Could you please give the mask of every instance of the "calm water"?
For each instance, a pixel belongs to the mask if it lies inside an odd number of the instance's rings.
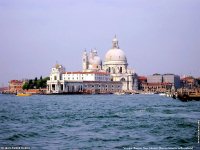
[[[198,128],[197,120],[200,120],[200,102],[195,101],[187,102],[183,102],[169,98],[156,95],[127,95],[123,96],[111,95],[72,95],[50,96],[41,96],[37,95],[29,97],[17,97],[13,95],[0,95],[0,146],[29,146],[33,149],[126,149],[147,148],[170,147],[174,148],[183,147],[192,147],[199,150],[200,148],[197,143],[197,126]]]

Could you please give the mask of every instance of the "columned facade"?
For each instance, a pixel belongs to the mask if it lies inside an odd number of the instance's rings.
[[[123,50],[119,48],[118,39],[117,41],[116,35],[115,37],[112,41],[112,48],[108,50],[108,51],[105,56],[105,60],[103,66],[103,70],[110,73],[111,75],[111,80],[114,81],[118,81],[122,82],[122,90],[124,91],[128,91],[137,90],[137,74],[135,74],[132,70],[128,69],[128,65],[126,56]]]

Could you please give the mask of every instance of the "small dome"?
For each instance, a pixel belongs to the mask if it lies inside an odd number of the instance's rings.
[[[92,65],[101,65],[102,63],[101,58],[98,56],[94,56],[93,58],[89,59],[89,63]]]
[[[102,62],[99,56],[94,56],[93,63],[93,64],[97,65],[101,65],[102,63]]]

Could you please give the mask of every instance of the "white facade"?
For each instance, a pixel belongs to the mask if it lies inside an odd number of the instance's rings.
[[[110,78],[110,74],[105,72],[65,72],[67,73],[63,74],[63,79],[66,81],[111,81]]]
[[[137,74],[132,71],[134,70],[128,69],[128,64],[126,56],[123,50],[119,48],[118,39],[117,41],[116,35],[112,41],[112,48],[108,50],[108,51],[105,56],[105,60],[103,64],[103,65],[99,62],[101,61],[97,61],[99,63],[94,63],[95,61],[90,61],[93,56],[97,56],[97,52],[92,50],[90,53],[89,58],[86,51],[84,51],[82,59],[83,64],[83,71],[91,71],[93,69],[94,70],[98,71],[102,70],[100,68],[102,68],[103,71],[110,73],[111,77],[111,81],[118,81],[122,82],[123,86],[122,85],[122,90],[127,91],[137,90],[138,89],[138,85]],[[99,56],[98,59],[99,60],[100,60]],[[94,66],[90,68],[91,67],[88,66]]]
[[[128,69],[128,65],[126,56],[123,50],[119,48],[118,41],[116,37],[116,35],[112,42],[112,48],[108,50],[108,51],[105,56],[105,60],[103,65],[103,69],[111,74],[111,80],[114,81],[121,81],[123,86],[122,85],[122,90],[127,91],[137,90],[138,89],[137,84],[138,86],[137,79],[137,74],[136,74],[130,69]]]
[[[118,41],[116,37],[112,40],[112,48],[108,50],[105,56],[105,60],[103,64],[99,56],[98,55],[96,50],[91,50],[89,54],[84,50],[82,57],[82,62],[83,72],[65,72],[65,68],[61,65],[56,64],[56,66],[52,68],[49,81],[47,81],[48,89],[48,93],[57,93],[75,91],[83,91],[85,86],[86,82],[90,82],[89,85],[94,86],[101,91],[105,90],[108,91],[120,91],[120,87],[122,91],[128,91],[137,90],[138,88],[137,74],[132,71],[134,70],[128,69],[128,64],[126,56],[123,50],[119,48]],[[108,89],[109,86],[112,89]]]
[[[111,78],[109,73],[103,72],[65,72],[65,68],[61,65],[57,64],[52,69],[50,75],[50,80],[47,81],[47,93],[69,93],[82,92],[85,90],[91,90],[95,92],[111,92],[119,91],[121,88],[121,83],[117,82],[111,82]],[[112,87],[110,90],[109,87]]]

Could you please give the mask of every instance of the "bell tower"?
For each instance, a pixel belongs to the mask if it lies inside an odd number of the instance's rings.
[[[88,58],[86,50],[84,50],[82,57],[82,67],[84,73],[88,68]]]

